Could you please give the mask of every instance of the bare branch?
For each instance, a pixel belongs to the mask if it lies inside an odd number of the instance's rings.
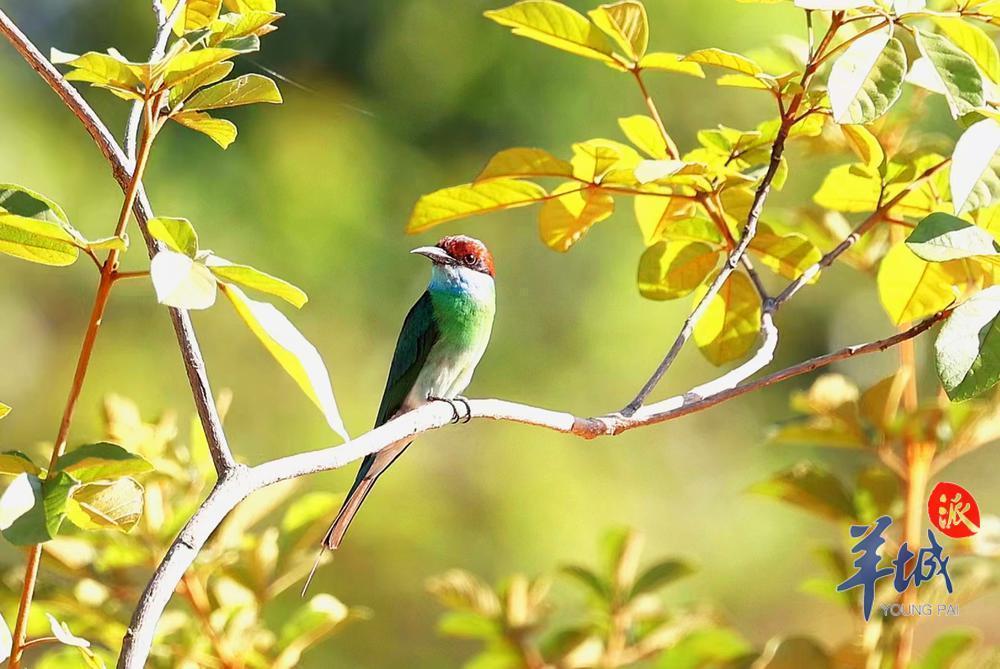
[[[0,32],[63,101],[85,127],[110,165],[115,178],[123,189],[127,189],[131,178],[132,162],[125,155],[112,134],[82,97],[62,76],[59,72],[19,29],[4,12],[0,10]],[[217,471],[221,478],[235,466],[216,408],[194,329],[187,312],[170,308],[169,311],[195,403]],[[148,200],[140,186],[133,211],[144,237],[151,258],[158,250],[158,242],[147,233],[146,224],[153,214]]]

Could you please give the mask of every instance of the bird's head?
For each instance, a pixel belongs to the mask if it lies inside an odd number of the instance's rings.
[[[436,268],[451,274],[460,275],[470,272],[486,275],[492,278],[495,274],[494,264],[492,255],[482,242],[474,238],[462,235],[443,237],[435,246],[420,247],[412,250],[411,253],[422,255],[430,259]]]

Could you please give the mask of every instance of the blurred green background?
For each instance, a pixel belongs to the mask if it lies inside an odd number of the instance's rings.
[[[409,211],[420,194],[469,179],[493,152],[511,146],[540,146],[568,158],[570,142],[601,136],[620,139],[616,118],[645,111],[632,80],[599,64],[511,36],[480,14],[497,3],[474,0],[303,0],[278,6],[288,14],[260,52],[237,62],[237,73],[268,68],[295,82],[281,84],[286,104],[231,112],[241,134],[228,152],[172,123],[156,144],[145,184],[158,214],[191,218],[205,247],[286,278],[307,290],[312,301],[292,318],[324,355],[349,429],[359,435],[373,420],[399,325],[428,278],[426,262],[405,252],[449,232],[481,237],[496,254],[499,311],[493,341],[468,394],[507,398],[587,415],[623,406],[655,367],[688,308],[688,302],[654,303],[639,297],[634,276],[642,244],[628,200],[567,255],[557,255],[538,242],[533,208],[455,223],[413,239],[402,232]],[[303,667],[456,666],[472,647],[436,634],[437,605],[423,591],[425,578],[457,565],[496,580],[516,570],[536,574],[563,562],[594,563],[596,540],[609,525],[631,525],[647,532],[647,556],[674,555],[693,560],[700,572],[669,591],[677,603],[709,601],[758,644],[777,633],[812,633],[832,645],[850,634],[850,621],[840,609],[797,591],[800,581],[819,572],[809,548],[838,539],[838,529],[746,491],[773,470],[817,453],[763,444],[769,424],[789,417],[787,393],[810,383],[805,377],[666,425],[592,443],[516,425],[479,422],[422,437],[372,494],[335,561],[320,571],[315,590],[327,589],[349,604],[371,606],[375,615],[306,657]],[[0,399],[16,409],[0,426],[2,447],[32,450],[54,436],[96,282],[90,262],[59,271],[0,257]],[[77,227],[92,238],[110,233],[122,196],[89,136],[8,46],[0,46],[0,181],[15,181],[57,199]],[[222,301],[194,317],[214,386],[236,392],[226,429],[235,451],[245,462],[332,445],[336,436]],[[131,281],[115,290],[70,444],[98,435],[100,397],[111,390],[134,398],[150,416],[172,407],[187,415],[192,409],[169,320],[147,283]],[[838,267],[778,316],[783,335],[777,365],[891,332],[870,279]],[[72,53],[115,46],[134,59],[143,59],[151,39],[151,13],[143,0],[11,0],[5,9],[45,52],[51,45]],[[735,50],[755,48],[784,33],[803,36],[801,14],[787,5],[748,5],[729,0],[649,1],[652,49],[682,52],[712,45]],[[745,129],[774,114],[765,96],[680,76],[648,76],[668,128],[682,149],[692,148],[696,130],[721,123]],[[985,513],[1000,510],[1000,491],[992,484],[997,450],[981,449],[945,473],[974,491]],[[792,179],[768,211],[809,199],[830,160],[812,161],[792,150]],[[979,627],[998,644],[996,595],[963,607],[959,619],[934,619],[920,628],[917,643],[930,639],[931,629],[959,624]],[[660,389],[661,394],[683,390],[716,373],[694,349],[685,352]],[[891,352],[837,367],[865,384],[891,373],[897,359]],[[85,95],[115,130],[124,125],[126,105],[103,92],[86,90]],[[344,492],[355,474],[353,469],[311,477],[303,486]],[[3,543],[0,552],[6,587],[18,587],[22,554]],[[843,472],[853,471],[859,460],[838,452],[817,455]],[[927,106],[928,124],[947,118],[940,97]],[[126,265],[145,267],[142,245],[135,244]],[[561,597],[577,596],[560,583]]]

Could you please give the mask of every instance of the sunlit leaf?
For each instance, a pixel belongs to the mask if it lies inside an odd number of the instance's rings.
[[[534,148],[511,148],[499,152],[493,156],[476,178],[476,182],[492,179],[514,177],[571,177],[573,169],[569,162],[559,159],[542,149]]]
[[[150,264],[150,273],[158,302],[171,307],[190,310],[205,309],[212,306],[215,302],[217,293],[217,282],[211,271],[201,262],[193,259],[186,255],[169,250],[163,250],[156,254]]]
[[[614,212],[614,199],[606,191],[570,182],[558,187],[552,192],[553,197],[544,203],[539,212],[539,234],[545,244],[556,251],[565,252],[574,244],[595,224],[609,217]]]
[[[545,189],[535,183],[511,179],[503,178],[477,183],[460,185],[439,190],[421,197],[416,204],[407,225],[407,232],[412,234],[424,231],[436,225],[468,216],[524,206],[540,201],[547,196]]]
[[[648,43],[648,25],[645,7],[642,3],[635,0],[622,0],[613,3],[602,5],[588,13],[594,24],[615,41],[628,57],[635,61],[641,59],[645,53]]]
[[[914,663],[913,669],[951,669],[959,666],[964,656],[968,654],[980,640],[979,631],[967,629],[952,629],[940,633],[925,651],[920,660]]]
[[[113,481],[105,481],[84,484],[75,488],[70,495],[66,507],[67,518],[80,528],[88,530],[112,529],[126,533],[132,530],[141,518],[144,504],[143,487],[131,477],[123,477]]]
[[[795,6],[803,9],[824,10],[841,10],[875,6],[875,0],[794,0]]]
[[[11,407],[5,404],[0,403],[0,419],[6,417],[11,411]]]
[[[988,118],[974,124],[966,130],[956,143],[950,173],[950,181],[953,201],[956,213],[988,207],[1000,194],[1000,124],[995,120]]]
[[[876,172],[885,160],[885,153],[875,135],[862,125],[843,124],[839,126],[850,147],[858,157],[872,172]]]
[[[760,298],[748,277],[741,272],[732,272],[718,293],[711,301],[703,316],[694,328],[694,339],[705,357],[716,366],[742,357],[750,351],[757,339],[761,323],[761,305]],[[694,293],[694,303],[698,304],[708,289],[704,284]]]
[[[43,195],[21,186],[13,184],[0,184],[0,210],[19,216],[41,220],[59,224],[68,224],[68,218],[60,206],[52,200]]]
[[[286,281],[246,265],[234,264],[215,255],[209,257],[206,264],[211,272],[218,278],[225,281],[232,282],[282,298],[297,308],[301,308],[308,300],[307,295],[300,289]]]
[[[983,82],[975,62],[963,51],[942,36],[917,30],[915,33],[917,46],[922,56],[928,59],[942,86],[952,114],[956,118],[984,105]]]
[[[743,88],[762,90],[776,90],[776,83],[773,79],[769,79],[762,75],[753,76],[744,74],[731,74],[719,77],[716,82],[719,86]]]
[[[149,220],[147,226],[149,233],[156,239],[164,243],[170,249],[194,259],[198,251],[199,245],[197,233],[188,219],[179,218],[155,217]]]
[[[11,451],[0,452],[0,474],[13,475],[18,475],[24,473],[39,475],[41,470],[31,459],[29,456],[19,451]]]
[[[882,380],[864,391],[859,400],[859,409],[862,417],[872,425],[884,432],[890,428],[894,419],[898,413],[905,386],[912,372],[908,367],[898,369],[895,374]]]
[[[61,267],[73,264],[79,256],[77,242],[61,225],[41,220],[0,212],[0,252],[18,258],[45,265]]]
[[[623,132],[632,144],[652,158],[657,159],[666,159],[668,155],[668,146],[654,120],[648,116],[642,115],[636,115],[622,118],[617,121]]]
[[[237,286],[226,284],[223,291],[252,332],[323,414],[331,428],[347,442],[350,438],[338,411],[328,373],[319,353],[281,312],[271,305],[250,299]]]
[[[751,59],[739,54],[716,48],[708,48],[695,51],[687,55],[684,59],[685,61],[714,66],[732,70],[747,75],[754,76],[763,73],[763,69]]]
[[[235,141],[237,134],[237,128],[233,123],[227,120],[214,118],[207,113],[191,111],[193,112],[182,112],[172,115],[170,119],[183,126],[206,135],[224,149]]]
[[[829,668],[833,666],[830,658],[821,645],[811,638],[802,636],[792,636],[783,638],[774,638],[769,641],[762,655],[755,663],[755,669],[797,669],[801,667],[808,667],[818,669]]]
[[[897,325],[930,315],[946,307],[955,300],[957,291],[969,287],[970,279],[965,259],[942,263],[925,261],[918,257],[903,244],[893,246],[883,259],[878,271],[877,282],[880,299],[890,318]]]
[[[79,81],[112,88],[139,93],[143,83],[135,68],[125,61],[112,55],[98,52],[89,52],[79,56],[53,51],[52,62],[67,65],[75,69],[65,74],[65,79],[72,81]]]
[[[185,103],[184,108],[189,111],[209,110],[258,103],[282,103],[282,97],[274,81],[267,77],[257,74],[247,74],[231,80],[203,89],[196,93]]]
[[[210,47],[191,51],[183,52],[167,60],[163,67],[163,80],[166,87],[172,87],[190,78],[198,76],[218,63],[236,56],[238,52],[233,49]]]
[[[476,613],[461,611],[451,611],[442,616],[437,625],[438,632],[444,635],[460,638],[479,639],[487,640],[497,638],[502,634],[502,628],[495,619],[488,618]]]
[[[647,592],[653,592],[669,584],[694,572],[693,568],[684,561],[673,559],[668,559],[653,564],[641,572],[636,580],[631,592],[631,597]]]
[[[6,621],[2,615],[0,615],[0,663],[5,661],[10,657],[13,641],[10,629]]]
[[[232,71],[234,64],[230,61],[223,61],[203,70],[194,76],[187,78],[170,89],[168,100],[169,107],[174,108],[177,104],[186,100],[198,89],[212,84],[222,80]]]
[[[935,17],[934,22],[954,45],[966,52],[979,67],[984,74],[994,82],[1000,82],[1000,54],[993,39],[971,21],[955,18]]]
[[[594,139],[573,144],[573,157],[571,161],[574,177],[586,181],[597,182],[614,169],[633,169],[638,165],[641,159],[639,155],[633,148],[622,143],[604,139]]]
[[[638,270],[638,284],[640,292],[644,297],[656,300],[670,300],[685,296],[698,288],[717,266],[721,253],[719,249],[698,241],[671,241],[658,242],[647,248],[640,258]]]
[[[24,546],[46,542],[55,537],[65,517],[65,508],[67,497],[75,482],[69,475],[61,472],[43,481],[33,474],[24,473],[17,476],[0,497],[0,529],[6,539],[15,545]]]
[[[502,25],[512,28],[514,34],[532,39],[565,51],[598,60],[618,69],[624,69],[611,55],[613,51],[612,43],[597,27],[576,11],[558,2],[551,0],[523,0],[505,8],[485,11],[484,16]]]
[[[897,476],[892,472],[884,468],[872,466],[862,470],[858,475],[854,493],[855,518],[862,523],[873,523],[878,517],[892,513],[894,505],[899,497],[900,488]]]
[[[665,159],[661,160],[642,160],[635,168],[633,172],[636,179],[640,184],[645,184],[660,180],[680,173],[688,164],[685,161],[670,159]]]
[[[820,188],[813,197],[815,203],[826,209],[845,212],[871,212],[877,208],[881,192],[881,180],[878,175],[861,166],[849,165],[841,165],[832,169],[825,178]]]
[[[943,212],[936,212],[921,221],[906,240],[906,244],[914,254],[925,260],[939,262],[980,256],[989,257],[1000,256],[1000,247],[989,232],[984,229]]]
[[[146,459],[128,451],[116,444],[105,442],[99,442],[78,447],[60,457],[54,471],[64,471],[80,482],[88,482],[134,475],[152,471],[153,467]]]
[[[804,270],[818,262],[821,257],[820,251],[805,235],[795,232],[779,234],[765,224],[759,224],[757,232],[750,244],[749,250],[761,260],[763,264],[778,274],[790,279],[798,278]]]
[[[724,666],[730,661],[735,662],[753,652],[752,646],[736,632],[725,628],[701,628],[693,631],[683,637],[664,654],[656,664],[657,669],[694,669],[703,667]]]
[[[886,29],[858,38],[834,61],[829,78],[829,93],[834,119],[840,124],[862,124],[869,123],[886,113],[901,93],[903,79],[906,72],[906,56],[902,43]]]
[[[199,29],[209,25],[218,17],[222,4],[222,0],[187,0],[172,28],[176,35],[182,35],[186,32]],[[163,7],[169,16],[174,9],[178,0],[164,0]]]
[[[961,401],[976,397],[996,385],[1000,378],[1000,286],[994,286],[981,291],[955,309],[942,328],[935,342],[935,348],[938,374],[950,400]]]
[[[91,644],[85,639],[75,636],[70,630],[66,623],[59,621],[49,613],[45,614],[48,619],[53,636],[65,645],[84,648],[88,648]]]
[[[237,13],[226,14],[211,24],[212,35],[209,42],[213,46],[218,46],[220,42],[251,36],[262,36],[278,28],[272,24],[285,15],[274,11],[245,9]]]
[[[784,501],[821,516],[834,520],[840,520],[852,518],[854,514],[854,505],[843,485],[838,478],[828,471],[812,463],[804,462],[778,473],[768,480],[752,485],[749,491]]]
[[[699,78],[705,78],[704,71],[698,63],[685,60],[684,54],[662,52],[648,53],[640,60],[639,67],[642,69],[650,69],[671,72],[680,73]]]

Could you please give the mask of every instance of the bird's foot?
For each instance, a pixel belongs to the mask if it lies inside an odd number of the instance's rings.
[[[469,423],[472,417],[472,413],[468,398],[458,395],[453,399],[457,402],[461,402],[465,406],[466,412],[465,416],[462,420],[463,423]]]
[[[436,402],[438,401],[447,403],[451,408],[454,413],[449,423],[456,424],[459,422],[461,417],[456,403],[454,400],[447,398],[428,395],[426,399],[430,402]]]

